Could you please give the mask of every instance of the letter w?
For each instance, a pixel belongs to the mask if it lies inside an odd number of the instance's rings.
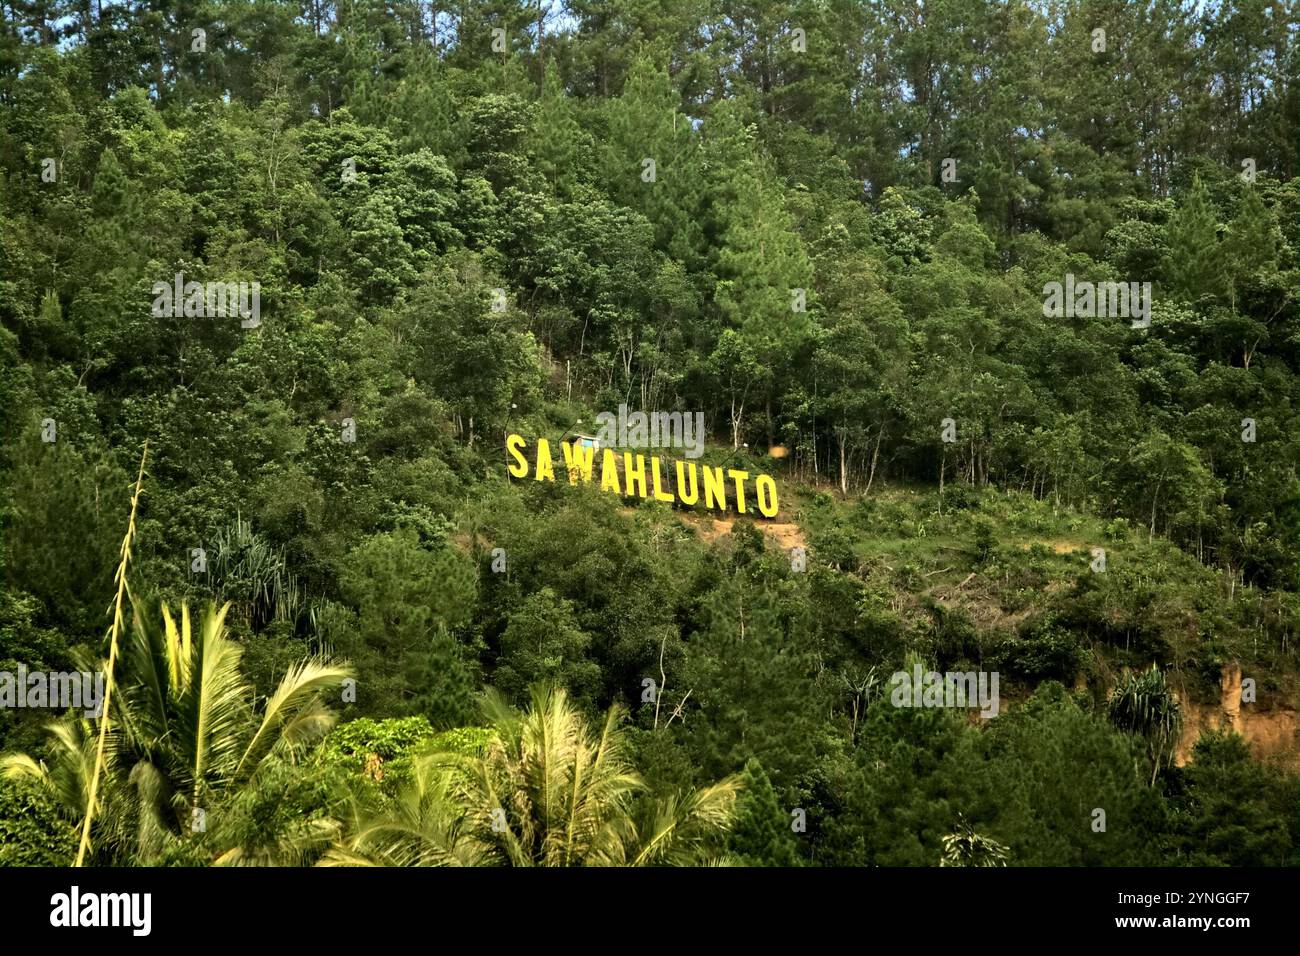
[[[592,478],[594,451],[594,447],[578,445],[575,441],[572,445],[568,443],[561,443],[571,484],[576,484],[579,473],[583,481],[589,483]]]

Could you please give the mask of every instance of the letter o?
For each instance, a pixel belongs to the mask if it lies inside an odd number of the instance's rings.
[[[778,498],[776,486],[774,479],[767,475],[758,475],[755,484],[758,501],[758,507],[761,514],[766,517],[775,517],[778,511]]]

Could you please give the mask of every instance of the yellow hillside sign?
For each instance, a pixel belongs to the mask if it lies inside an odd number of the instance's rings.
[[[766,518],[776,517],[778,510],[778,495],[775,480],[765,473],[752,476],[747,471],[700,465],[692,461],[677,460],[672,470],[659,457],[623,452],[621,464],[614,450],[605,447],[600,460],[599,481],[601,490],[626,497],[640,497],[668,503],[677,502],[689,506],[697,505],[702,492],[704,507],[725,512],[730,507],[740,514],[750,513],[752,505]],[[560,442],[570,484],[592,482],[597,450],[590,443]],[[555,467],[548,439],[538,438],[532,460],[533,480],[555,481]],[[507,450],[513,460],[507,467],[514,478],[526,478],[530,472],[530,463],[524,452],[528,443],[521,435],[510,434],[506,442]],[[734,492],[729,502],[728,489]],[[676,479],[670,484],[665,478]]]

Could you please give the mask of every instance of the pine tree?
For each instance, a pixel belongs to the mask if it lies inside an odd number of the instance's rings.
[[[1226,281],[1223,253],[1220,248],[1217,223],[1207,189],[1197,176],[1190,191],[1172,217],[1168,227],[1168,248],[1164,273],[1174,292],[1194,300],[1206,295],[1220,295],[1225,291]]]
[[[793,620],[787,635],[774,597],[752,587],[739,575],[714,592],[707,601],[707,628],[690,640],[686,672],[680,686],[693,689],[691,704],[701,713],[691,715],[685,726],[697,763],[711,774],[740,767],[752,756],[761,760],[776,787],[785,793],[793,790],[800,775],[812,768],[822,747],[821,730],[815,718],[821,693],[813,680],[815,661],[804,644],[807,626]]]
[[[721,236],[714,263],[718,281],[714,301],[727,326],[736,330],[749,345],[760,365],[770,371],[762,397],[769,445],[775,444],[775,399],[788,370],[812,339],[814,327],[806,306],[811,295],[812,271],[805,249],[769,166],[753,159],[743,159],[722,174],[716,217]],[[725,141],[720,148],[724,156],[739,156],[754,145],[752,132],[741,126],[737,110],[722,123]]]
[[[1276,219],[1263,202],[1256,188],[1246,188],[1237,215],[1228,226],[1222,248],[1230,306],[1236,309],[1239,296],[1253,285],[1266,281],[1266,277],[1277,271],[1280,236]]]
[[[784,867],[801,865],[792,828],[790,812],[781,806],[775,791],[759,760],[751,759],[746,763],[742,778],[742,791],[737,803],[737,813],[729,841],[729,850],[741,865]]]

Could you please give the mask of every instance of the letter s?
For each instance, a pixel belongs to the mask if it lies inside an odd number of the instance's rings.
[[[509,473],[516,478],[524,478],[528,472],[528,466],[526,460],[519,450],[527,444],[521,435],[513,434],[507,438],[507,449],[510,455],[514,458],[516,463],[508,466]]]

